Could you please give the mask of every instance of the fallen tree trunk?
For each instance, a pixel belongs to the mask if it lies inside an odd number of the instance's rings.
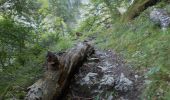
[[[122,16],[122,20],[123,22],[127,22],[133,19],[139,15],[140,15],[141,11],[142,12],[149,7],[155,5],[157,3],[163,1],[161,0],[135,0],[134,2],[129,8],[126,13]]]
[[[79,43],[76,47],[71,49],[67,52],[62,54],[58,53],[58,54],[51,53],[51,52],[47,54],[47,60],[46,62],[47,70],[44,74],[44,76],[43,78],[39,80],[27,89],[29,90],[25,98],[25,100],[57,100],[61,99],[62,94],[65,92],[69,85],[69,83],[74,74],[75,70],[79,67],[80,67],[82,63],[86,58],[88,56],[95,52],[94,51],[93,47],[86,42],[82,42],[84,43]]]

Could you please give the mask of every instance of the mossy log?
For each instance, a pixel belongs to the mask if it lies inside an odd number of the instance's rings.
[[[133,19],[139,15],[140,15],[141,11],[142,12],[150,6],[152,6],[159,2],[161,2],[161,0],[135,0],[135,1],[128,9],[126,13],[122,16],[122,20],[123,22],[127,22]]]
[[[47,63],[46,66],[49,67],[51,63],[54,66],[51,66],[56,68],[49,69],[48,67],[48,70],[44,73],[44,77],[41,79],[40,79],[35,83],[32,86],[28,87],[28,92],[25,98],[25,100],[61,100],[62,96],[66,91],[68,89],[69,83],[75,72],[77,68],[81,66],[83,62],[87,57],[93,53],[94,53],[94,49],[93,48],[89,43],[85,42],[77,44],[77,46],[71,49],[67,52],[62,54],[55,54],[55,56],[49,56],[51,57],[47,59]],[[57,57],[58,60],[55,59],[56,62],[57,60],[57,64],[56,64],[50,60],[53,57]]]

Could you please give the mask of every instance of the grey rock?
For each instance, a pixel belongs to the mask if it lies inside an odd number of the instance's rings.
[[[107,100],[113,100],[113,96],[111,95],[110,95]]]
[[[88,84],[93,84],[93,81],[91,80],[96,80],[96,76],[99,75],[97,73],[93,73],[89,72],[82,80],[81,85]]]
[[[132,88],[133,82],[127,78],[125,76],[122,72],[120,76],[121,77],[118,77],[115,81],[115,88],[117,91],[126,92],[131,90]]]
[[[111,75],[104,75],[102,79],[101,80],[100,84],[103,85],[112,86],[114,83],[114,77]]]
[[[155,24],[159,24],[161,27],[161,28],[165,29],[169,27],[170,25],[170,15],[166,10],[157,8],[154,8],[150,13],[150,18]]]

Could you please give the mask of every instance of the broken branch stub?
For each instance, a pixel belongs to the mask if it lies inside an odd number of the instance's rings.
[[[44,76],[41,80],[40,78],[36,83],[35,82],[32,86],[28,87],[28,92],[25,98],[25,100],[57,100],[63,96],[61,95],[65,92],[69,85],[69,83],[74,74],[76,69],[81,66],[83,62],[87,57],[93,53],[94,53],[94,49],[89,43],[85,42],[84,42],[82,43],[77,44],[77,46],[71,49],[67,52],[62,54],[55,54],[51,52],[47,54],[47,60],[46,62],[47,70],[44,74]]]

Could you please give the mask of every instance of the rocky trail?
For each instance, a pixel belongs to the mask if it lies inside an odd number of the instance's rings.
[[[74,75],[74,79],[71,81],[68,94],[67,93],[66,99],[77,100],[139,100],[141,95],[141,92],[144,87],[144,76],[140,73],[129,66],[126,63],[123,58],[115,52],[111,50],[108,50],[102,51],[96,48],[94,54],[88,58],[84,64],[79,68],[78,72]]]
[[[83,42],[78,42],[77,46],[71,49],[65,53],[59,54],[60,53],[55,54],[51,52],[48,52],[47,58],[47,66],[49,70],[46,71],[43,78],[38,80],[38,81],[28,88],[28,92],[25,98],[25,100],[62,100],[118,100],[140,100],[141,94],[144,87],[144,83],[145,79],[142,71],[134,70],[131,66],[126,63],[125,59],[114,51],[110,50],[101,50],[95,47],[94,39],[89,39]],[[58,67],[58,70],[53,69]]]

